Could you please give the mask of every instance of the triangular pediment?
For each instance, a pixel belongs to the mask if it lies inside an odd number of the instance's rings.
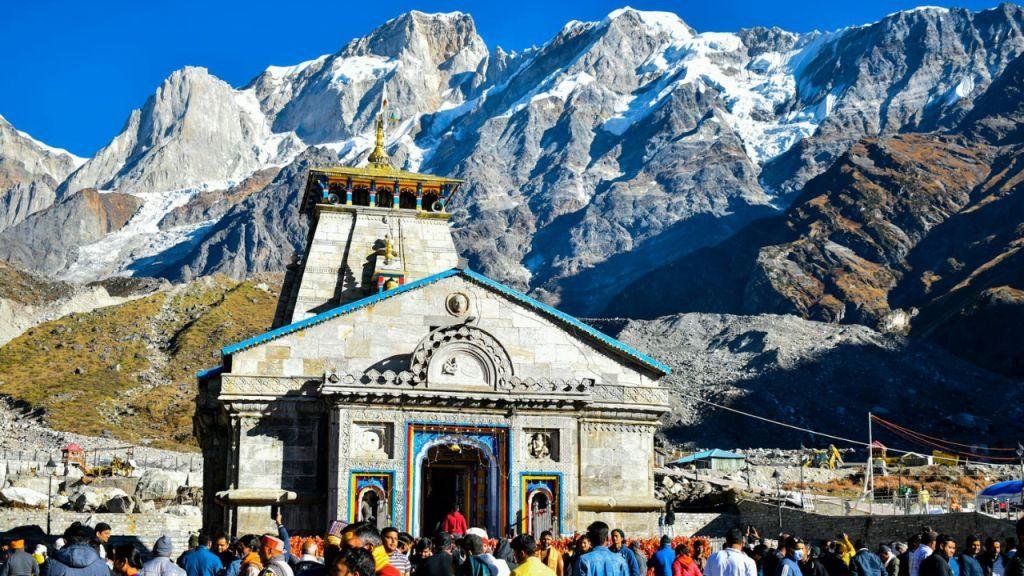
[[[291,376],[321,374],[334,370],[349,374],[385,374],[390,370],[397,378],[404,371],[413,372],[416,351],[430,336],[462,328],[487,337],[473,336],[479,341],[493,341],[492,347],[501,349],[518,381],[552,378],[571,383],[590,371],[600,377],[623,372],[649,383],[670,372],[668,366],[558,310],[470,270],[452,269],[354,302],[222,348],[225,364],[234,373],[259,374],[279,372]],[[499,354],[493,354],[480,362],[479,371],[500,370]],[[455,365],[440,368],[434,364],[432,376],[436,382],[455,375]],[[473,355],[468,352],[447,362],[454,363],[461,357],[473,371]]]

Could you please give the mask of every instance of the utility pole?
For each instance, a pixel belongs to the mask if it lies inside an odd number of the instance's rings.
[[[1021,480],[1022,484],[1021,499],[1020,505],[1024,508],[1024,446],[1019,441],[1016,451],[1019,460],[1021,472]],[[1009,503],[1008,506],[1009,509]]]
[[[868,501],[870,511],[873,507],[874,486],[873,477],[873,445],[872,422],[872,415],[870,411],[868,413],[868,447],[867,470],[865,489],[865,494],[870,493],[870,499]]]
[[[780,534],[783,528],[782,501],[780,480],[781,476],[777,468],[773,471],[772,478],[775,480],[777,491],[778,523]]]

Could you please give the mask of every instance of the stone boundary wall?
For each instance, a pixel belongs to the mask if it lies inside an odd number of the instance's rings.
[[[116,544],[127,542],[140,544],[150,551],[156,539],[165,534],[172,538],[174,550],[171,556],[175,558],[187,549],[189,535],[200,530],[202,522],[201,516],[179,516],[157,512],[130,514],[68,512],[63,510],[52,510],[52,533],[58,537],[73,521],[79,521],[93,527],[97,522],[106,522],[112,527],[112,542]],[[19,526],[34,525],[46,530],[47,510],[9,509],[0,509],[0,539],[5,531]]]
[[[1014,536],[1014,523],[973,512],[923,515],[828,516],[782,507],[783,530],[811,540],[831,538],[842,532],[847,533],[852,540],[863,538],[870,546],[893,541],[905,541],[910,534],[920,531],[923,526],[929,526],[938,532],[952,535],[960,544],[966,536],[973,534],[983,538],[987,536],[1001,538]],[[752,523],[764,537],[773,537],[779,533],[778,507],[750,500],[738,503],[740,527]]]

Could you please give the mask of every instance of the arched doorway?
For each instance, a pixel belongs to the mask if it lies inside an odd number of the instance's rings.
[[[417,489],[411,505],[411,530],[413,534],[434,535],[453,504],[457,505],[470,526],[479,526],[494,534],[499,533],[501,492],[499,484],[499,464],[490,446],[476,438],[459,434],[449,434],[437,438],[427,443],[419,450],[414,469],[416,474],[415,485]]]

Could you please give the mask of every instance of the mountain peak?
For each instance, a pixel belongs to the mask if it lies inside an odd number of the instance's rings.
[[[659,32],[674,37],[689,37],[695,35],[695,31],[676,14],[672,12],[662,11],[643,11],[627,6],[610,12],[601,23],[607,25],[625,19],[632,20],[657,33]]]

